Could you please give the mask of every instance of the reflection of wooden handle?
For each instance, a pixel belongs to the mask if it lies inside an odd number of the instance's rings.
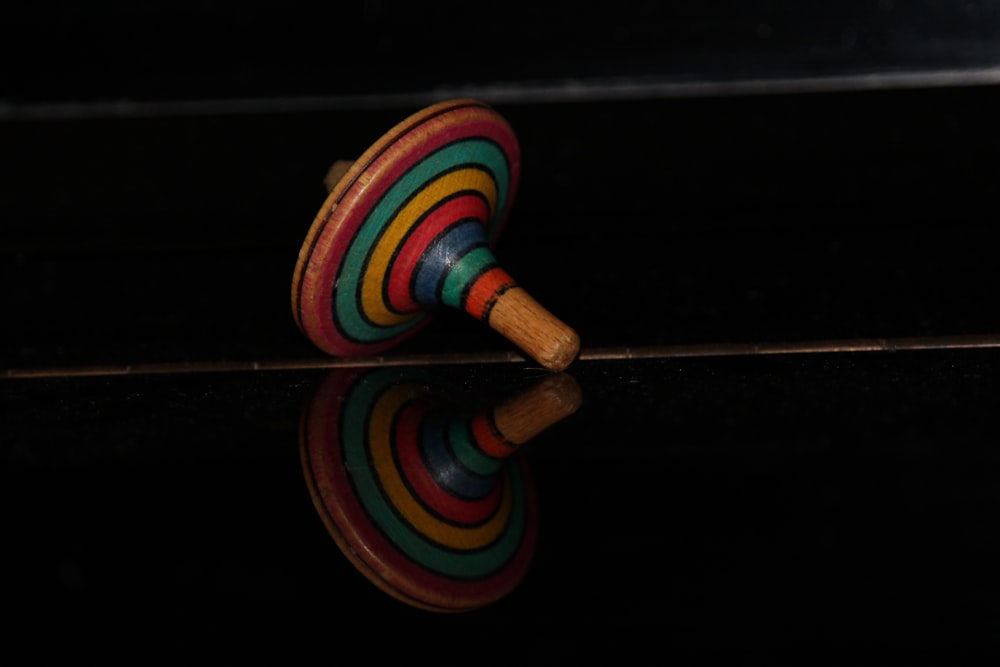
[[[494,408],[492,415],[494,426],[504,440],[515,445],[522,445],[550,426],[575,412],[582,403],[582,391],[576,381],[569,375],[562,373],[557,373],[518,395],[513,397]]]
[[[496,299],[487,321],[489,326],[500,333],[543,366],[551,370],[563,371],[577,358],[581,340],[576,332],[554,316],[521,287],[515,287],[506,291]]]

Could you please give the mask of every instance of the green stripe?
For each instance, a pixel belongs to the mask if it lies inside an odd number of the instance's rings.
[[[489,267],[496,263],[495,257],[490,249],[486,247],[480,247],[474,249],[463,256],[453,265],[446,276],[442,290],[441,299],[443,303],[449,306],[460,309],[464,306],[462,297],[466,287],[471,285],[474,280]]]

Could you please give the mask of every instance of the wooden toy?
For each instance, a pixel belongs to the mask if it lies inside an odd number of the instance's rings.
[[[520,179],[520,148],[510,125],[488,105],[474,100],[458,99],[431,105],[397,124],[354,161],[336,161],[324,180],[329,192],[301,247],[293,276],[292,307],[297,326],[322,350],[336,356],[375,355],[405,340],[428,322],[430,314],[441,305],[463,310],[504,336],[546,369],[563,370],[579,355],[579,335],[545,309],[498,264],[492,249],[507,219]]]
[[[534,556],[538,527],[536,491],[520,446],[577,409],[582,399],[578,384],[564,373],[548,374],[539,384],[489,409],[474,408],[467,399],[468,393],[428,373],[411,369],[335,370],[322,381],[303,414],[300,451],[304,473],[315,508],[342,553],[368,579],[387,594],[417,608],[439,612],[471,611],[501,599],[521,582]]]

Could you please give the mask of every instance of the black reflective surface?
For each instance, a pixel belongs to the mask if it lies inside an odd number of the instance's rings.
[[[236,660],[275,650],[285,658],[342,659],[359,645],[376,659],[481,662],[584,657],[603,647],[630,662],[652,651],[665,663],[714,653],[858,661],[929,652],[945,658],[995,656],[999,639],[998,333],[994,198],[1000,169],[1000,88],[931,73],[990,73],[998,14],[993,3],[878,3],[828,8],[706,5],[622,11],[616,21],[573,6],[494,16],[488,42],[515,35],[521,48],[454,60],[444,37],[470,15],[364,3],[320,16],[297,6],[241,12],[217,2],[197,16],[167,7],[82,11],[56,4],[10,16],[22,39],[7,71],[0,120],[0,442],[6,647],[85,656],[214,655]],[[289,302],[292,272],[303,237],[324,196],[321,178],[334,159],[354,157],[422,100],[465,89],[489,92],[520,138],[524,178],[496,256],[547,308],[578,330],[588,356],[568,369],[582,402],[518,449],[536,492],[537,533],[524,576],[490,604],[464,612],[427,611],[388,594],[360,569],[324,520],[301,453],[306,415],[330,376],[385,370],[376,363],[332,369],[294,326]],[[507,341],[460,313],[445,313],[396,352],[423,364],[386,371],[404,378],[411,369],[457,390],[477,415],[535,387],[550,374],[520,360],[474,361],[511,350]],[[926,350],[847,352],[835,342],[903,340]],[[755,84],[699,95],[676,84],[725,81]],[[298,48],[280,49],[265,38],[292,32],[302,38]],[[362,60],[359,43],[374,31],[380,57]],[[604,76],[629,85],[620,98],[595,83]],[[761,77],[787,82],[779,95],[754,87]],[[155,35],[124,28],[156,19],[165,30]],[[24,47],[44,28],[52,50]],[[690,345],[714,345],[715,355],[683,356]],[[436,47],[398,62],[434,35]],[[918,72],[901,87],[881,77]],[[185,33],[190,61],[174,57]],[[817,92],[816,78],[830,75],[834,85]]]
[[[468,633],[482,639],[513,632],[522,648],[556,641],[570,653],[629,640],[674,656],[692,649],[781,650],[805,643],[823,649],[934,647],[981,651],[994,646],[998,610],[997,539],[996,354],[990,350],[643,362],[584,362],[572,371],[584,395],[580,409],[523,447],[538,494],[538,546],[523,582],[494,604],[457,616],[418,610],[380,591],[347,562],[313,507],[299,457],[299,421],[324,371],[22,381],[4,383],[5,524],[7,528],[6,602],[19,610],[14,627],[65,633],[100,645],[102,629],[123,624],[146,640],[172,648],[237,640],[252,629],[332,626],[353,634],[374,623],[386,632]],[[485,406],[537,382],[537,371],[506,366],[428,369],[468,389],[470,400]],[[250,625],[223,631],[220,619],[231,615]],[[565,627],[588,629],[565,640]]]

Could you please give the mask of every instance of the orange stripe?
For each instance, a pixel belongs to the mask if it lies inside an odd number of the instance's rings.
[[[482,413],[473,418],[471,426],[474,438],[478,447],[487,454],[497,459],[507,458],[517,447],[505,440],[495,427],[491,418]]]
[[[506,271],[498,266],[484,273],[477,279],[470,289],[463,308],[472,316],[487,322],[493,306],[502,293],[508,289],[516,286],[516,282]]]

